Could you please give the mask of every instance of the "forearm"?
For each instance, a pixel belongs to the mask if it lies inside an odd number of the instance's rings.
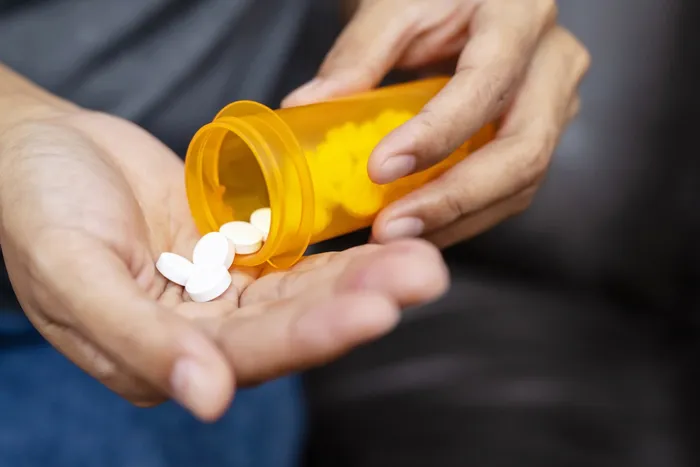
[[[77,109],[75,105],[56,96],[41,88],[0,63],[0,135],[9,128],[26,121],[49,118]]]

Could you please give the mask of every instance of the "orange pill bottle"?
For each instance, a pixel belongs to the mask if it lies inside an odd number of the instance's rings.
[[[369,155],[383,137],[415,115],[447,82],[447,78],[433,78],[382,88],[353,96],[316,104],[274,111],[258,103],[247,101],[235,102],[225,107],[212,121],[197,132],[190,143],[185,163],[186,190],[191,211],[197,226],[202,234],[217,230],[225,223],[236,220],[248,220],[252,212],[263,207],[271,208],[271,225],[267,240],[258,252],[250,255],[237,255],[234,265],[255,266],[267,263],[278,268],[288,268],[300,259],[309,245],[370,226],[374,218],[383,207],[436,177],[494,137],[494,125],[488,125],[443,162],[429,169],[386,185],[373,184],[366,172]]]

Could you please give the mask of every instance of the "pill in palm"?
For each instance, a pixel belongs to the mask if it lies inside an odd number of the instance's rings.
[[[260,208],[252,213],[250,219],[250,223],[255,227],[262,232],[264,240],[267,240],[271,224],[271,208]]]
[[[156,263],[156,269],[168,280],[182,286],[186,284],[192,274],[194,267],[194,265],[187,259],[174,253],[164,252],[159,257]]]
[[[225,224],[220,228],[220,232],[230,239],[233,243],[237,254],[251,254],[257,252],[261,248],[263,240],[263,233],[251,224],[243,221],[234,221]]]
[[[193,252],[193,263],[196,265],[210,265],[214,266],[219,265],[229,269],[233,263],[235,255],[235,248],[231,240],[226,236],[219,232],[210,232],[202,237],[195,246]]]
[[[221,265],[195,265],[191,275],[185,286],[186,291],[194,302],[201,303],[210,301],[215,299],[222,295],[229,287],[232,281],[231,276],[227,268]]]

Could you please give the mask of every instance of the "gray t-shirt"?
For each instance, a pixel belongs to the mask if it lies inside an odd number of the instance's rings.
[[[335,32],[336,2],[309,0],[0,0],[0,61],[47,89],[81,105],[119,115],[141,124],[181,155],[195,131],[212,118],[221,107],[232,101],[245,98],[274,105],[283,92],[310,76]],[[14,302],[4,267],[0,267],[0,310],[11,307]]]

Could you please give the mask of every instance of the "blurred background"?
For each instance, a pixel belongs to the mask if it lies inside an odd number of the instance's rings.
[[[230,417],[212,426],[203,426],[167,405],[153,410],[133,410],[56,355],[30,379],[24,375],[32,358],[26,351],[49,352],[30,331],[0,333],[0,418],[13,421],[0,431],[0,450],[27,453],[8,466],[53,466],[59,454],[69,457],[79,451],[94,466],[247,465],[252,457],[270,454],[253,445],[234,454],[221,454],[229,436],[248,433],[262,417],[281,427],[286,417],[305,421],[303,431],[290,436],[303,442],[300,448],[273,453],[282,458],[299,457],[301,466],[333,467],[431,466],[697,466],[697,402],[698,313],[700,313],[700,158],[697,157],[696,126],[700,122],[695,67],[698,60],[700,5],[690,0],[559,0],[560,19],[590,50],[594,63],[582,87],[582,112],[562,138],[546,182],[529,211],[446,253],[454,286],[439,303],[411,311],[394,334],[302,377],[265,384],[262,391],[286,389],[264,416],[246,412],[246,402],[261,392],[240,393]],[[143,125],[183,155],[192,134],[226,103],[243,97],[277,105],[285,94],[311,77],[343,25],[336,1],[0,1],[0,60],[44,86],[81,104],[122,115]],[[128,445],[159,444],[159,460],[138,451],[125,454],[90,439],[96,426]],[[73,444],[52,445],[52,431],[70,426],[93,427],[72,440]],[[46,417],[45,428],[29,442],[18,433],[27,417]],[[75,392],[75,380],[90,394],[90,403],[110,408],[81,419],[80,407],[88,393]],[[284,397],[304,395],[304,406],[286,404]],[[141,420],[160,418],[156,428],[138,429]],[[366,238],[365,234],[329,246],[340,247]],[[196,448],[197,455],[183,452],[183,443]],[[129,430],[112,421],[129,418]],[[111,18],[98,27],[93,17]]]
[[[695,2],[641,0],[559,0],[560,22],[580,38],[592,54],[592,66],[581,88],[582,110],[561,141],[547,179],[530,210],[481,236],[446,252],[453,278],[451,294],[437,304],[413,311],[394,334],[306,377],[311,416],[310,459],[313,466],[518,466],[579,466],[602,465],[656,466],[697,465],[696,428],[697,315],[700,310],[698,241],[700,168],[693,134],[698,121],[697,86],[693,70],[700,48],[693,31],[700,12]]]

